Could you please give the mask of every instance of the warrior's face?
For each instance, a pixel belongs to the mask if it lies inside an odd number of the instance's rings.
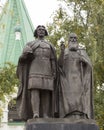
[[[72,32],[69,36],[69,42],[68,40],[69,48],[71,51],[77,51],[78,47],[78,42],[77,35],[73,33]]]
[[[37,28],[37,34],[38,38],[43,38],[45,35],[45,28],[42,26],[41,26]]]

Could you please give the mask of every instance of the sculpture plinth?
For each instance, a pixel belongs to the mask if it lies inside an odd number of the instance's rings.
[[[66,118],[61,119],[63,118],[54,119],[56,118],[52,118],[46,119],[38,118],[36,119],[31,119],[27,121],[26,126],[26,130],[99,130],[98,126],[97,126],[95,121],[90,119],[88,120],[84,119],[78,120],[73,120]]]

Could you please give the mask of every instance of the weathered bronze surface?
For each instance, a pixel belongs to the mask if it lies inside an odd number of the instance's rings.
[[[52,117],[53,115],[53,105],[54,103],[53,98],[53,94],[55,86],[54,83],[56,76],[56,55],[55,50],[52,44],[45,40],[44,37],[48,35],[47,31],[44,26],[40,25],[39,25],[34,32],[34,35],[36,38],[37,39],[31,42],[27,43],[23,50],[23,52],[19,59],[17,70],[17,75],[20,81],[20,85],[17,98],[17,105],[19,116],[25,120],[26,120],[30,118],[37,118],[41,117],[45,118]]]
[[[58,63],[59,63],[60,69],[60,89],[59,94],[60,92],[59,103],[59,113],[60,117],[65,117],[77,119],[84,119],[88,118],[92,119],[93,117],[93,109],[92,88],[93,84],[92,67],[91,62],[86,52],[85,48],[81,48],[78,43],[78,39],[76,34],[72,33],[69,36],[68,42],[68,46],[65,50],[65,47],[62,43],[61,48],[61,52]]]

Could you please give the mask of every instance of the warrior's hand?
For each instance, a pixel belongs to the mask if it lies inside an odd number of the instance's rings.
[[[23,50],[23,54],[26,54],[33,53],[32,49],[28,46],[26,46]]]

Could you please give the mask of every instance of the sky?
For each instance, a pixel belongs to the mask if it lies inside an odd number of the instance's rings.
[[[56,1],[58,0],[24,0],[26,6],[28,10],[28,12],[34,26],[35,27],[38,25],[46,25],[47,23],[47,22],[51,21],[51,18],[50,18],[53,13],[54,11],[55,13],[56,8],[57,10],[59,6],[59,2]]]

